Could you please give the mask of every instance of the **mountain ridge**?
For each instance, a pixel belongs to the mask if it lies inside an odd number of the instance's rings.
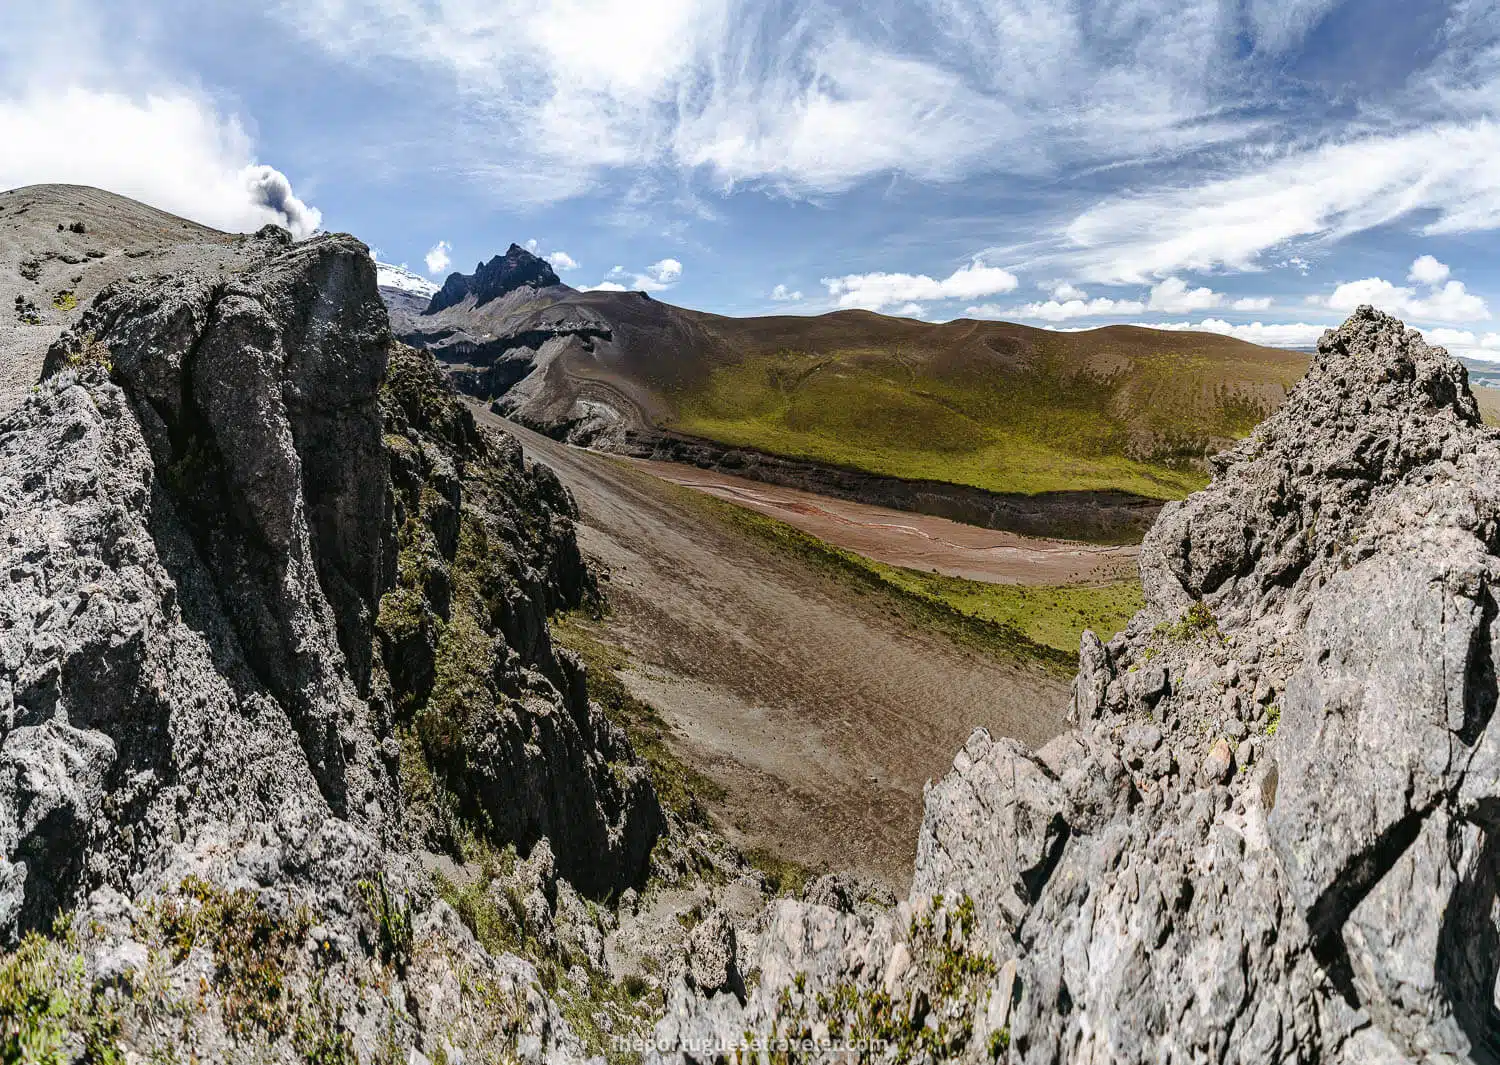
[[[469,301],[422,316],[388,293],[396,335],[435,353],[463,391],[496,404],[497,411],[558,439],[647,457],[673,437],[873,475],[950,483],[1007,495],[1081,488],[1125,491],[1147,498],[1177,498],[1201,484],[1208,454],[1228,445],[1279,404],[1306,364],[1305,356],[1218,336],[1119,325],[1069,334],[974,318],[932,324],[859,310],[742,319],[689,310],[637,293],[587,292],[548,286],[515,288],[483,308]]]

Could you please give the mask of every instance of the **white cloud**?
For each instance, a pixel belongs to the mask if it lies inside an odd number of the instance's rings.
[[[1087,299],[1086,293],[1069,282],[1057,282],[1050,286],[1051,295],[1055,301],[1070,301]],[[1041,287],[1048,288],[1045,284]]]
[[[1442,346],[1458,348],[1475,347],[1480,344],[1479,338],[1471,331],[1439,327],[1424,331],[1424,337],[1429,343]]]
[[[1177,277],[1168,277],[1152,287],[1147,309],[1172,314],[1190,313],[1219,306],[1223,299],[1222,295],[1206,287],[1189,289],[1186,282]]]
[[[909,302],[891,312],[896,316],[907,317],[916,317],[920,318],[925,317],[927,313],[925,308],[921,304],[914,302]]]
[[[249,232],[271,222],[289,229],[300,240],[321,226],[321,213],[298,198],[284,174],[257,161],[251,140],[237,116],[222,116],[208,101],[181,89],[168,89],[139,95],[74,87],[0,95],[0,187],[9,188],[37,183],[74,183],[101,187],[216,228]]]
[[[1231,306],[1234,311],[1262,311],[1271,308],[1273,300],[1269,297],[1245,297],[1234,300]]]
[[[1259,268],[1262,254],[1297,240],[1331,241],[1415,215],[1423,218],[1423,233],[1448,234],[1500,228],[1500,183],[1494,180],[1495,161],[1500,158],[1500,124],[1486,118],[1464,123],[1427,124],[1409,132],[1360,137],[1247,162],[1237,175],[1106,199],[1075,217],[1066,227],[1066,244],[1043,259],[1089,281],[1142,283],[1180,271],[1250,270]]]
[[[998,310],[991,305],[968,308],[967,313],[977,317],[993,317],[1012,316],[1025,320],[1039,320],[1053,322],[1060,322],[1079,318],[1126,314],[1138,314],[1147,309],[1143,302],[1132,300],[1117,300],[1099,297],[1091,300],[1075,299],[1060,301],[1055,299],[1040,303],[1032,303],[1014,308],[1007,312],[987,313]]]
[[[471,169],[510,196],[554,201],[588,190],[611,169],[664,167],[703,172],[717,184],[764,183],[799,195],[841,191],[874,174],[893,172],[938,182],[985,170],[1034,173],[1083,160],[1115,160],[1125,144],[1136,161],[1236,139],[1262,124],[1224,107],[1213,90],[1238,49],[1239,0],[1158,0],[1098,15],[1073,0],[913,0],[900,21],[857,5],[815,4],[789,8],[756,0],[558,0],[540,5],[529,0],[281,0],[272,9],[325,52],[395,81],[416,66],[475,101],[462,109],[470,130],[443,129],[448,157],[468,151]],[[1254,24],[1267,40],[1294,41],[1306,30],[1307,19],[1276,16]],[[496,143],[508,149],[505,168],[492,165]]]
[[[1328,326],[1303,323],[1264,323],[1234,324],[1222,319],[1209,318],[1196,323],[1163,323],[1141,322],[1131,323],[1146,328],[1175,331],[1192,331],[1217,333],[1264,346],[1304,348],[1314,346]]]
[[[665,258],[646,267],[647,276],[662,286],[673,284],[681,278],[683,271],[683,266],[681,262],[673,258]]]
[[[775,301],[793,302],[803,300],[803,293],[799,290],[790,290],[786,284],[777,284],[770,293],[770,298]]]
[[[594,286],[582,286],[581,291],[603,291],[622,292],[629,291],[660,292],[671,288],[682,278],[684,266],[678,259],[668,257],[651,264],[642,271],[632,274],[622,266],[616,265],[606,275],[606,279]],[[609,279],[630,277],[629,284]]]
[[[1428,286],[1436,286],[1441,284],[1450,277],[1450,268],[1430,254],[1424,254],[1413,261],[1408,276],[1408,280]]]
[[[1468,291],[1464,283],[1450,278],[1450,269],[1430,255],[1424,255],[1413,261],[1408,278],[1426,288],[1425,294],[1412,287],[1399,285],[1377,276],[1339,284],[1325,301],[1316,296],[1309,297],[1309,303],[1319,303],[1337,311],[1350,311],[1362,304],[1372,304],[1388,312],[1416,318],[1448,322],[1478,321],[1491,318],[1485,299]]]
[[[440,240],[425,254],[425,261],[428,273],[432,275],[437,275],[447,270],[451,262],[450,256],[451,246],[446,240]]]
[[[876,272],[821,279],[829,293],[842,308],[859,307],[877,311],[893,305],[951,299],[973,300],[1012,291],[1019,285],[1015,275],[1002,268],[987,265],[977,259],[941,280],[925,275]]]
[[[1469,358],[1495,362],[1500,362],[1500,332],[1488,332],[1481,336],[1471,331],[1439,327],[1423,331],[1425,339],[1432,344],[1444,347],[1452,354]]]
[[[555,269],[567,271],[579,268],[580,264],[564,251],[543,252],[541,243],[535,238],[530,238],[524,243],[523,247],[532,254],[549,262]]]

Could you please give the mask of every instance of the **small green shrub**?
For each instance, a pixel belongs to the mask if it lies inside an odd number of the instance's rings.
[[[181,896],[155,902],[147,911],[179,964],[200,943],[211,952],[215,962],[215,979],[221,992],[226,1026],[239,1038],[248,1038],[257,1028],[272,1036],[285,1035],[290,997],[288,985],[289,970],[312,922],[302,908],[286,919],[272,915],[252,892],[239,888],[231,892],[193,876],[181,883]]]
[[[410,962],[413,945],[413,933],[409,906],[404,900],[395,898],[389,890],[383,873],[374,881],[361,881],[357,886],[361,898],[376,924],[376,952],[383,962],[394,967],[399,973],[404,973]]]
[[[768,888],[774,895],[799,896],[815,876],[814,870],[793,860],[780,856],[760,846],[749,851],[744,855],[750,864],[764,875]]]
[[[82,958],[69,945],[65,920],[54,928],[61,940],[30,932],[13,952],[0,957],[0,1062],[4,1065],[69,1065],[76,1060],[75,1050],[81,1042],[84,1061],[94,1065],[119,1065],[124,1061],[117,1044],[118,1020],[113,1006],[89,988]]]
[[[1214,614],[1203,602],[1199,601],[1189,606],[1176,623],[1170,625],[1163,623],[1154,630],[1154,635],[1181,642],[1202,639],[1214,641],[1222,641],[1223,637]]]

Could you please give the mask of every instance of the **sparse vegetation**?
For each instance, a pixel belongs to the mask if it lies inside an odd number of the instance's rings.
[[[156,901],[147,912],[156,932],[167,944],[175,964],[185,959],[195,946],[202,945],[211,952],[215,963],[215,977],[222,1000],[226,1027],[241,1038],[250,1037],[258,1028],[271,1036],[285,1035],[290,1011],[289,972],[311,924],[310,915],[302,908],[285,915],[275,915],[252,893],[243,889],[230,891],[191,876],[181,883],[181,895]]]
[[[44,322],[41,313],[35,302],[23,295],[18,294],[15,298],[14,305],[14,312],[16,320],[21,324],[28,325],[40,325]]]
[[[1223,637],[1214,614],[1205,604],[1200,601],[1194,603],[1186,609],[1176,622],[1171,624],[1163,623],[1157,626],[1153,633],[1156,637],[1179,642],[1199,640],[1221,641]]]
[[[52,299],[52,306],[61,311],[71,311],[78,307],[79,301],[73,290],[63,289],[55,293]]]
[[[81,1048],[84,1061],[99,1065],[121,1065],[125,1061],[114,1041],[118,1024],[113,1007],[88,985],[82,959],[70,946],[68,925],[64,921],[54,931],[54,939],[33,932],[26,936],[15,950],[0,958],[0,1063],[7,1065],[65,1065],[76,1060]]]
[[[815,871],[795,861],[776,854],[767,848],[757,847],[745,853],[746,860],[765,876],[768,890],[773,894],[795,897],[801,895],[816,875]]]
[[[993,956],[970,948],[976,921],[972,901],[966,894],[950,909],[939,895],[925,914],[912,920],[907,938],[923,989],[900,999],[878,985],[873,987],[845,979],[830,992],[807,993],[805,974],[797,973],[792,986],[781,991],[773,1023],[774,1035],[789,1040],[810,1040],[816,1028],[826,1028],[829,1037],[856,1046],[883,1046],[894,1061],[948,1060],[961,1056],[974,1038],[975,1009],[981,987],[999,971]],[[873,1060],[877,1055],[873,1049],[860,1050],[859,1061]],[[986,1048],[993,1055],[997,1044],[992,1036]],[[784,1058],[787,1062],[803,1060],[798,1054]]]
[[[357,886],[360,896],[376,925],[375,950],[382,961],[404,974],[410,961],[413,942],[410,908],[404,899],[395,898],[390,892],[383,874],[374,881],[361,881]]]

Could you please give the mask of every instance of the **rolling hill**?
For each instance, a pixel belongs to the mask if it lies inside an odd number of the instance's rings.
[[[681,437],[879,476],[969,486],[993,493],[1120,491],[1155,500],[1180,497],[1205,483],[1204,459],[1273,411],[1308,364],[1305,354],[1265,348],[1212,334],[1159,331],[1125,326],[1067,333],[991,321],[959,320],[940,325],[853,309],[821,315],[732,318],[675,307],[638,292],[579,292],[566,286],[522,249],[514,247],[470,275],[455,275],[429,309],[409,293],[387,293],[397,334],[444,359],[460,385],[523,423],[560,438],[643,455]]]

